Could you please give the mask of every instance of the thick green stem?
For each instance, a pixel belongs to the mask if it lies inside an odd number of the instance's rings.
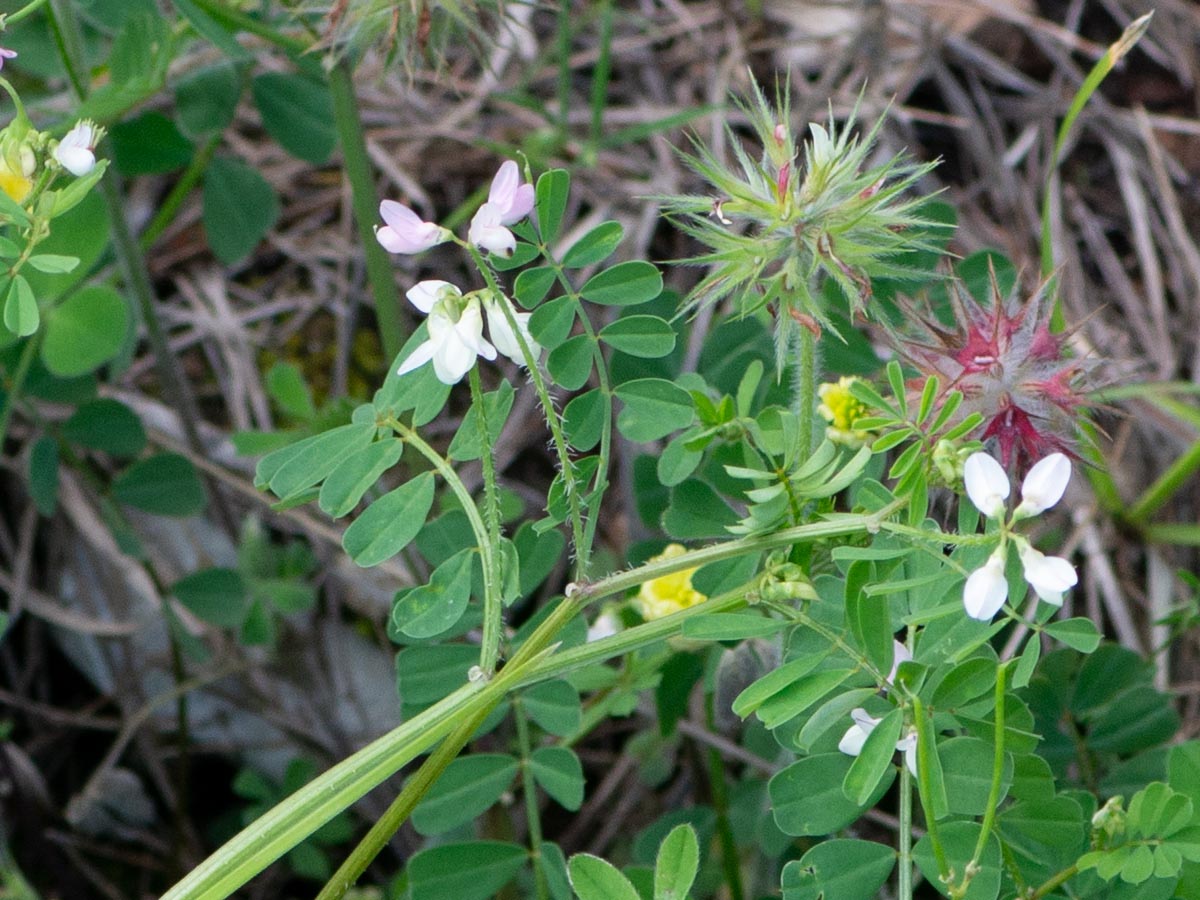
[[[350,72],[345,60],[338,62],[329,74],[334,110],[334,117],[343,153],[344,170],[351,189],[352,204],[359,240],[364,250],[367,279],[371,289],[381,343],[389,363],[398,357],[405,338],[400,316],[400,299],[390,260],[374,235],[373,225],[376,221],[378,200],[366,147],[366,142]]]
[[[322,888],[315,900],[341,900],[400,828],[431,787],[460,752],[493,709],[494,704],[481,710],[466,720],[447,737],[407,782],[396,798]]]
[[[522,789],[525,804],[527,825],[538,900],[548,900],[550,893],[543,866],[542,855],[543,834],[541,825],[536,783],[533,774],[531,762],[532,748],[529,731],[528,718],[524,708],[517,702],[514,712],[522,770]]]
[[[904,507],[901,498],[873,515],[846,515],[764,536],[742,539],[694,551],[681,557],[649,563],[634,572],[619,573],[586,586],[570,586],[566,597],[512,655],[507,665],[491,678],[471,682],[319,776],[243,830],[164,895],[163,900],[222,900],[334,816],[461,725],[464,719],[490,709],[510,692],[657,642],[679,631],[682,623],[696,616],[735,609],[747,604],[748,585],[654,622],[566,651],[549,649],[562,628],[590,602],[622,592],[653,577],[733,556],[832,537],[877,532],[881,519]]]
[[[1078,873],[1077,865],[1073,865],[1057,873],[1029,894],[1029,900],[1038,900],[1056,890],[1056,889]]]
[[[912,839],[912,779],[907,765],[900,765],[899,795],[898,865],[898,900],[913,900]]]
[[[939,875],[944,883],[948,880],[951,874],[944,848],[939,835],[936,817],[933,806],[933,797],[932,772],[929,762],[932,753],[936,752],[931,724],[921,701],[913,697],[913,713],[918,736],[917,762],[919,794],[928,834],[938,868]]]
[[[954,886],[949,893],[952,898],[964,897],[975,875],[979,870],[979,862],[985,849],[993,827],[1002,788],[1005,756],[1004,745],[1005,715],[1005,688],[1007,665],[999,665],[995,690],[994,754],[992,779],[983,821],[974,851],[958,885]]]
[[[1134,504],[1130,506],[1124,517],[1137,526],[1145,525],[1151,516],[1172,498],[1200,467],[1200,441],[1196,441],[1185,453],[1174,461],[1143,493]]]
[[[25,381],[38,351],[44,332],[44,328],[28,338],[19,358],[17,366],[6,388],[3,409],[0,413],[0,455],[2,455],[14,408],[21,398]]]
[[[477,366],[473,366],[469,373],[469,381],[479,434],[485,495],[485,522],[488,543],[494,550],[500,546],[499,505],[493,456],[493,450],[484,397]],[[503,620],[502,574],[497,564],[502,562],[500,555],[494,552],[490,555],[492,569],[484,568],[485,585],[480,667],[489,676],[494,673],[499,659]]]

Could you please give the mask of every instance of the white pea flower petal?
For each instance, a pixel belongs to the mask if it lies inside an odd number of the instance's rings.
[[[492,342],[499,353],[521,366],[526,366],[526,361],[516,334],[510,324],[500,303],[507,304],[515,323],[531,354],[535,359],[540,353],[541,349],[528,330],[528,323],[532,313],[516,312],[506,298],[485,301],[485,311],[487,315],[489,332]]]
[[[88,174],[95,167],[96,159],[93,151],[96,144],[103,135],[103,131],[90,120],[81,120],[63,137],[53,151],[54,158],[67,170],[78,177]]]
[[[1022,540],[1018,547],[1026,581],[1031,585],[1042,601],[1061,607],[1064,593],[1077,584],[1078,578],[1075,568],[1068,560],[1060,557],[1046,556]]]
[[[963,598],[964,606],[969,617],[982,621],[990,621],[1003,606],[1007,598],[1008,586],[1005,576],[1005,554],[999,547],[989,558],[983,567],[979,568],[969,576],[964,587]]]
[[[857,757],[861,752],[869,735],[882,720],[871,716],[862,708],[856,708],[850,712],[854,723],[844,734],[838,745],[839,752]],[[917,738],[915,733],[910,733],[897,740],[896,750],[904,754],[905,762],[911,773],[916,777],[916,756]]]
[[[413,254],[422,252],[448,239],[450,235],[448,231],[435,223],[424,221],[412,210],[406,206],[395,201],[385,200],[380,203],[380,214],[386,224],[375,232],[377,240],[388,252],[400,254]]]
[[[893,663],[886,679],[888,685],[892,685],[899,667],[901,663],[911,661],[913,657],[911,652],[906,645],[897,640],[893,641],[894,654]]]
[[[426,314],[430,313],[435,305],[443,296],[454,297],[461,297],[461,291],[454,285],[444,281],[436,280],[426,280],[418,283],[406,293],[406,298],[420,311]]]
[[[477,247],[503,257],[510,257],[515,249],[516,240],[513,234],[503,224],[503,210],[489,202],[482,205],[473,217],[468,230],[468,241]]]
[[[520,183],[520,173],[516,163],[508,159],[501,165],[491,184],[487,204],[495,208],[499,214],[498,224],[511,225],[528,215],[534,206],[534,185]]]
[[[896,749],[903,753],[906,766],[914,778],[918,777],[917,766],[917,751],[918,739],[915,732],[912,732],[903,737],[897,742]]]
[[[1064,453],[1054,453],[1044,458],[1034,465],[1024,479],[1022,486],[1022,501],[1014,513],[1014,518],[1023,518],[1037,515],[1056,504],[1063,496],[1072,474],[1071,463]]]
[[[997,519],[1003,516],[1006,501],[1010,492],[1009,481],[1001,465],[991,456],[982,452],[975,452],[964,463],[963,477],[966,490],[971,501],[976,508],[987,517]]]
[[[456,384],[472,367],[479,356],[492,361],[496,358],[496,349],[483,338],[483,317],[478,299],[472,296],[464,301],[457,288],[444,282],[423,282],[424,288],[420,292],[415,288],[409,292],[409,299],[420,309],[428,300],[432,290],[437,297],[430,305],[427,322],[428,338],[407,357],[398,370],[398,374],[403,375],[432,360],[436,378],[446,384]],[[434,291],[429,285],[443,285]]]
[[[854,723],[844,734],[838,745],[839,751],[850,756],[859,756],[868,736],[879,723],[881,719],[870,716],[863,708],[856,708],[850,712]]]

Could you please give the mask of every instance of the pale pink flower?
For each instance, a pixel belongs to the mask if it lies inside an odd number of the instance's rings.
[[[435,223],[424,221],[409,207],[391,200],[383,200],[380,205],[380,214],[386,223],[384,227],[376,229],[375,234],[378,241],[388,252],[399,254],[413,254],[422,252],[449,239],[451,234],[445,229]]]

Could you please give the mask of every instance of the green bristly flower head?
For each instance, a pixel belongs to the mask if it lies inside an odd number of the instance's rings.
[[[917,209],[928,198],[906,195],[906,191],[937,164],[915,162],[902,153],[878,165],[868,165],[883,119],[862,136],[855,132],[858,105],[840,129],[830,116],[827,125],[809,124],[810,138],[802,147],[802,165],[797,165],[798,147],[790,129],[790,109],[786,93],[772,107],[756,84],[750,100],[740,105],[763,148],[760,159],[754,160],[731,129],[726,131],[738,165],[736,171],[720,162],[711,150],[696,140],[694,154],[684,154],[685,161],[714,188],[711,196],[675,196],[662,198],[667,215],[710,250],[689,262],[711,268],[690,296],[687,309],[731,298],[739,314],[748,315],[765,306],[775,314],[777,362],[781,371],[799,328],[832,328],[819,287],[831,277],[851,300],[854,312],[870,316],[871,281],[878,276],[904,280],[912,274],[893,260],[899,253],[922,246],[912,235],[928,225]]]

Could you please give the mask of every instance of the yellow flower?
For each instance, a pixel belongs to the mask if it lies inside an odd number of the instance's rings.
[[[633,602],[636,609],[647,622],[669,615],[707,600],[707,596],[694,589],[691,580],[698,567],[694,567],[656,578],[642,584]],[[651,558],[651,562],[676,558],[687,552],[684,546],[673,542],[658,555]]]
[[[822,383],[817,391],[821,402],[818,411],[829,424],[825,432],[829,440],[852,448],[861,447],[871,435],[870,431],[853,429],[854,422],[870,413],[869,408],[851,394],[850,387],[858,378],[842,376],[837,383]]]
[[[32,180],[20,172],[15,172],[11,169],[2,155],[0,155],[0,189],[17,203],[21,203],[28,197],[33,185]]]

